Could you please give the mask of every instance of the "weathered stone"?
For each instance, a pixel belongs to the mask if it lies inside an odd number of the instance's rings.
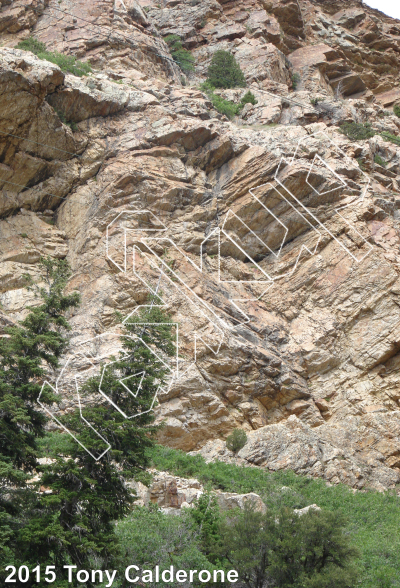
[[[72,345],[109,329],[117,329],[115,310],[126,316],[146,300],[147,288],[134,274],[120,271],[105,254],[107,227],[119,213],[141,211],[149,223],[152,213],[178,247],[167,252],[175,271],[189,281],[195,294],[232,325],[217,355],[199,343],[198,357],[185,376],[159,397],[156,415],[161,443],[188,451],[201,451],[207,459],[218,459],[276,470],[286,468],[335,483],[344,482],[356,488],[394,488],[399,478],[400,262],[399,212],[400,148],[378,134],[367,141],[351,142],[337,128],[345,122],[369,121],[378,133],[400,134],[400,119],[382,109],[397,101],[398,37],[393,22],[364,7],[343,7],[342,0],[316,3],[272,0],[232,2],[170,0],[158,6],[156,0],[125,0],[124,5],[110,1],[77,0],[61,15],[54,2],[1,2],[0,51],[0,285],[1,297],[0,330],[16,322],[35,301],[23,285],[27,271],[40,284],[39,256],[67,257],[74,273],[67,288],[80,290],[83,302],[72,318]],[[215,91],[238,106],[248,89],[255,95],[256,104],[247,103],[231,121],[216,111],[208,94],[198,89],[216,49],[232,51],[243,70],[249,87]],[[161,287],[173,320],[179,323],[182,357],[194,357],[193,331],[204,327],[201,315],[176,288],[176,282],[164,280]],[[92,63],[93,74],[77,78],[28,52],[10,48],[32,33],[49,48]],[[153,498],[175,512],[191,505],[201,489],[170,479],[154,487]],[[184,77],[162,36],[178,34],[195,59],[195,71]],[[227,450],[224,440],[234,428],[243,428],[249,439],[238,456]],[[123,264],[123,230],[116,229],[110,236],[108,250]],[[70,385],[64,384],[60,412],[72,410],[74,403]],[[364,171],[371,176],[371,190],[357,202]],[[274,176],[280,164],[280,178],[291,194],[277,191]],[[143,281],[156,284],[159,274],[144,267]],[[272,285],[260,279],[261,271],[279,279]],[[127,232],[129,258],[137,235]],[[350,101],[343,97],[365,89],[369,92]],[[219,242],[216,230],[225,223],[225,233]],[[202,247],[203,272],[196,269]],[[294,92],[292,76],[301,74]],[[383,158],[387,167],[378,164],[376,154]],[[215,332],[206,334],[215,343]]]

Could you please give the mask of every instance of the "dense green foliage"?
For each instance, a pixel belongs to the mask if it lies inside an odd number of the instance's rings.
[[[240,103],[243,108],[245,104],[249,103],[253,105],[257,105],[257,101],[253,93],[249,90],[242,98]]]
[[[378,134],[385,140],[394,144],[400,147],[400,137],[392,134],[386,131],[379,132],[373,129],[369,122],[364,124],[360,123],[350,122],[352,123],[344,123],[340,128],[341,132],[346,135],[349,139],[353,141],[364,140],[368,139]]]
[[[36,543],[42,540],[41,556],[46,560],[51,549],[51,541],[41,535],[45,522],[41,520],[39,509],[40,498],[35,491],[35,486],[27,483],[37,465],[37,439],[44,436],[46,419],[37,402],[41,389],[41,384],[48,370],[57,368],[59,360],[66,348],[68,341],[64,334],[70,328],[64,314],[79,303],[78,293],[65,295],[63,291],[71,271],[64,260],[41,259],[45,287],[35,289],[44,303],[31,309],[27,317],[17,326],[6,329],[7,338],[0,338],[0,409],[1,413],[0,428],[0,520],[1,524],[0,545],[0,578],[4,577],[4,565],[36,562]],[[54,393],[45,390],[41,397],[42,404],[51,405],[55,398]],[[36,539],[31,546],[32,538]]]
[[[218,50],[214,54],[210,65],[208,69],[208,73],[207,82],[215,88],[224,88],[226,89],[246,86],[246,81],[242,71],[234,56],[230,52],[222,50]]]
[[[175,350],[172,338],[170,320],[158,306],[143,309],[127,326],[122,341],[124,352],[103,368],[102,376],[97,376],[89,380],[81,390],[81,396],[98,394],[100,385],[115,408],[110,407],[110,403],[105,400],[94,405],[87,405],[82,411],[82,415],[112,446],[105,456],[96,461],[79,445],[71,439],[67,459],[64,451],[55,464],[41,468],[43,473],[42,483],[53,490],[53,494],[42,498],[46,511],[57,518],[62,513],[60,522],[62,529],[56,538],[63,541],[63,557],[75,563],[83,569],[90,569],[92,561],[96,561],[97,568],[111,568],[119,556],[118,542],[115,533],[114,521],[127,516],[133,503],[132,494],[124,482],[130,478],[143,479],[145,468],[150,464],[146,450],[153,446],[152,435],[156,430],[153,425],[154,415],[150,409],[159,386],[165,381],[167,370],[164,364],[155,358],[154,349],[166,357],[173,355]],[[63,422],[92,455],[99,456],[104,450],[104,442],[93,430],[82,422],[80,413],[77,409],[73,414],[63,418]],[[85,533],[77,533],[76,529],[84,527]],[[120,381],[125,380],[128,390]],[[140,395],[136,393],[140,385]]]
[[[247,435],[243,429],[236,429],[226,438],[226,445],[228,449],[236,453],[243,448],[247,441]]]
[[[0,443],[1,490],[0,495],[0,552],[1,578],[6,564],[25,565],[29,567],[54,565],[57,576],[56,588],[64,588],[67,573],[63,566],[70,563],[84,569],[113,567],[120,555],[118,540],[115,531],[115,521],[129,514],[134,499],[125,481],[129,478],[146,479],[145,468],[150,464],[147,450],[153,446],[154,416],[150,409],[159,386],[164,383],[167,371],[165,364],[155,358],[154,351],[168,359],[175,351],[169,318],[156,305],[141,310],[126,328],[122,341],[124,352],[102,370],[102,375],[91,379],[80,390],[81,397],[97,394],[100,402],[86,405],[81,414],[113,446],[103,458],[95,460],[85,449],[96,457],[105,450],[105,442],[82,420],[79,409],[60,419],[84,446],[80,445],[68,434],[45,435],[46,415],[38,409],[37,399],[48,368],[55,369],[68,341],[64,334],[69,328],[65,313],[80,302],[78,294],[65,295],[63,291],[70,273],[66,262],[49,260],[43,261],[48,287],[38,290],[44,304],[32,309],[22,325],[8,329],[8,338],[0,339],[0,405],[2,413]],[[39,465],[36,454],[49,448],[57,461],[48,465]],[[50,404],[58,400],[48,385],[41,394],[41,402]],[[25,483],[35,470],[43,475],[39,483]],[[119,411],[98,394],[100,384]],[[38,492],[39,485],[48,489],[46,493]],[[31,578],[26,586],[30,588],[35,579]],[[123,377],[129,389],[120,384]],[[134,394],[140,384],[140,394]]]
[[[292,86],[293,90],[295,90],[297,89],[299,84],[301,80],[300,76],[298,73],[294,73],[292,77]]]
[[[393,110],[394,114],[398,117],[400,117],[400,104],[395,104],[393,108]]]
[[[255,492],[261,495],[268,506],[275,508],[286,506],[299,509],[316,502],[320,507],[345,516],[348,521],[347,528],[353,543],[359,550],[361,555],[357,563],[360,573],[360,585],[364,588],[400,588],[400,580],[398,573],[400,566],[400,498],[390,492],[382,493],[371,491],[354,493],[344,485],[328,487],[323,480],[315,480],[296,475],[289,471],[270,472],[261,469],[249,467],[244,468],[219,462],[206,464],[200,456],[190,456],[180,451],[158,446],[152,453],[152,460],[155,467],[183,477],[196,477],[204,483],[221,490],[242,493]],[[281,487],[288,488],[282,493]]]
[[[220,96],[212,92],[209,95],[214,108],[218,112],[226,116],[231,119],[238,114],[239,109],[237,104],[232,101],[224,99]]]
[[[220,537],[220,551],[238,572],[240,577],[249,588],[264,588],[271,586],[282,588],[353,588],[357,574],[351,564],[357,553],[343,532],[344,524],[343,518],[331,512],[310,510],[300,516],[287,507],[282,507],[278,510],[268,509],[264,514],[246,505],[244,511],[237,513],[235,517],[224,520],[221,526]]]
[[[350,123],[344,123],[340,128],[341,132],[347,136],[351,141],[364,140],[373,137],[376,133],[368,122],[365,124],[352,122]]]
[[[76,59],[76,57],[67,55],[57,52],[49,52],[47,49],[45,44],[33,37],[30,37],[18,43],[17,48],[34,53],[39,59],[48,61],[58,65],[63,72],[71,73],[80,77],[86,75],[92,71],[92,68],[89,62],[84,63]]]
[[[16,46],[17,49],[19,49],[32,52],[36,55],[46,52],[47,49],[45,44],[32,36],[28,38],[19,42]]]
[[[218,94],[214,93],[216,88],[206,81],[200,87],[208,96],[211,101],[214,108],[217,112],[226,116],[230,119],[239,114],[245,105],[245,104],[250,103],[254,105],[258,103],[253,93],[249,91],[244,95],[239,104],[223,98]]]
[[[192,54],[187,49],[183,48],[181,39],[178,35],[172,34],[165,37],[164,40],[167,44],[169,46],[172,57],[174,60],[184,73],[189,73],[195,70],[194,64],[195,60]]]
[[[181,516],[165,515],[158,508],[150,506],[150,508],[137,508],[125,519],[118,523],[116,532],[120,543],[123,547],[118,568],[122,570],[134,563],[142,568],[153,570],[157,564],[162,569],[166,569],[173,565],[178,569],[188,570],[192,569],[212,571],[214,567],[201,550],[201,532],[193,517],[192,511],[184,510]],[[171,583],[159,581],[159,583],[151,582],[146,584],[151,588],[176,586],[176,582]],[[201,582],[196,582],[194,586],[201,586]]]

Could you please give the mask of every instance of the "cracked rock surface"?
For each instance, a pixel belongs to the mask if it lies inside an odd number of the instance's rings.
[[[107,226],[122,212],[147,211],[168,229],[168,235],[187,257],[171,246],[166,253],[169,265],[231,326],[217,355],[204,347],[195,365],[164,395],[156,409],[157,422],[165,422],[158,438],[163,444],[204,455],[208,459],[232,460],[275,470],[284,468],[357,488],[394,488],[400,481],[400,146],[383,138],[379,132],[399,137],[400,123],[392,108],[399,100],[400,23],[356,1],[300,2],[253,0],[230,1],[124,0],[125,7],[110,0],[57,0],[0,2],[0,329],[22,318],[35,299],[24,287],[26,273],[40,281],[38,262],[42,254],[68,259],[73,272],[68,288],[80,292],[83,302],[71,318],[71,346],[116,327],[115,310],[126,316],[146,300],[147,288],[132,272],[121,271],[106,255]],[[250,88],[258,103],[246,105],[232,121],[214,110],[209,97],[199,89],[212,55],[217,48],[233,51],[246,77],[248,88],[218,91],[222,97],[238,104]],[[201,318],[170,279],[161,283],[168,310],[180,327],[182,356],[193,354],[193,330],[205,328]],[[32,33],[49,48],[91,62],[93,73],[79,78],[15,46]],[[175,64],[163,37],[177,33],[196,60],[195,72],[185,76]],[[378,134],[366,140],[352,141],[339,131],[342,123],[370,123]],[[247,430],[248,442],[236,457],[226,449],[224,439],[237,426]],[[218,242],[213,232],[227,217],[226,230],[241,250],[228,239],[221,243],[221,264],[218,268]],[[110,231],[110,249],[122,264],[122,231]],[[247,293],[248,301],[238,308],[231,304],[231,280],[241,282],[236,294]],[[273,182],[279,167],[279,177],[297,201],[297,212]],[[72,389],[66,386],[61,410],[68,411],[77,403]],[[157,272],[143,266],[148,281],[157,280]],[[195,268],[204,240],[202,274]],[[265,289],[264,275],[274,276],[274,285]],[[367,176],[371,183],[363,198],[360,189]],[[317,153],[324,161],[310,168]],[[131,234],[127,246],[137,243]],[[273,255],[284,243],[278,259]]]

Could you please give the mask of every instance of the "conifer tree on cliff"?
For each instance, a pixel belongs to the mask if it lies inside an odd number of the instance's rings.
[[[223,50],[217,50],[214,54],[208,70],[207,82],[214,88],[224,88],[226,89],[240,87],[246,87],[246,80],[238,62],[230,52]]]
[[[128,416],[143,413],[136,418],[126,418],[108,402],[89,405],[83,410],[83,416],[113,447],[97,462],[71,437],[67,435],[65,449],[54,464],[37,467],[35,455],[35,438],[44,434],[45,418],[39,412],[35,419],[39,422],[25,453],[30,455],[29,471],[36,467],[43,474],[40,483],[52,492],[44,495],[27,488],[20,500],[15,494],[7,509],[3,509],[2,531],[4,554],[1,564],[26,565],[32,569],[39,563],[44,571],[47,565],[53,566],[58,580],[51,585],[60,588],[66,587],[67,573],[63,565],[75,565],[78,569],[111,569],[118,553],[118,546],[114,530],[114,521],[122,517],[129,511],[133,498],[124,480],[142,471],[149,464],[145,449],[152,445],[153,413],[146,411],[150,406],[158,386],[166,380],[166,365],[155,359],[152,348],[167,357],[174,353],[169,317],[156,306],[140,314],[135,322],[127,327],[126,335],[139,334],[146,344],[125,335],[123,343],[126,353],[105,369],[101,385],[111,400]],[[98,454],[104,449],[104,444],[90,427],[84,426],[78,409],[72,414],[64,418],[64,423],[91,453]],[[61,265],[52,270],[60,285],[56,307],[64,310],[79,303],[77,296],[65,297],[62,289],[66,282],[66,266],[62,266],[64,273],[63,281],[58,276]],[[45,374],[26,374],[26,386],[36,386],[28,402],[33,405],[41,386],[34,381]],[[96,377],[87,382],[81,394],[98,393],[100,378]],[[132,391],[141,383],[140,393],[136,396],[129,393],[119,381],[129,377],[129,386]],[[57,334],[62,344],[57,350],[57,360],[51,359],[51,366],[56,368],[58,358],[66,345],[66,339]],[[12,349],[15,333],[8,339],[9,357],[16,353]],[[54,337],[50,321],[45,327],[45,336]],[[68,328],[67,321],[58,317],[60,327]],[[16,439],[14,454],[19,455],[20,441]],[[35,586],[33,576],[25,586]],[[165,323],[161,326],[142,325],[146,323]],[[22,330],[26,327],[23,322],[17,329]],[[6,351],[1,348],[3,357],[7,357]],[[8,369],[5,364],[1,378]],[[18,401],[24,407],[25,398]],[[18,467],[23,468],[24,464],[18,461]],[[48,395],[48,402],[55,400]],[[72,303],[68,307],[65,298]],[[92,586],[90,579],[86,586]],[[40,355],[39,364],[44,356]]]
[[[55,369],[67,345],[65,333],[69,328],[65,313],[79,304],[79,295],[75,293],[67,295],[63,293],[70,273],[66,261],[48,259],[41,260],[46,286],[40,288],[39,293],[43,301],[41,305],[31,309],[27,317],[19,325],[5,329],[5,336],[0,338],[0,555],[0,579],[4,574],[4,567],[18,559],[19,537],[25,526],[27,512],[36,501],[36,495],[26,483],[37,465],[37,439],[44,436],[46,419],[37,402],[41,387],[41,382],[49,368]],[[55,399],[51,393],[47,392],[42,397],[43,403],[50,405]]]

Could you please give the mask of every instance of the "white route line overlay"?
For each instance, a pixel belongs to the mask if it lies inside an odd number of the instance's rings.
[[[149,251],[150,255],[133,244],[132,270],[134,274],[148,289],[152,294],[157,296],[163,304],[155,306],[163,307],[164,303],[152,286],[146,282],[136,269],[136,257],[138,253],[148,262],[149,267],[160,272],[162,277],[178,290],[212,326],[219,335],[214,349],[198,333],[194,332],[194,361],[182,373],[179,368],[179,323],[167,323],[176,327],[176,366],[175,371],[161,358],[139,337],[134,339],[142,342],[171,372],[167,390],[186,373],[197,361],[197,345],[199,340],[216,356],[219,352],[227,330],[235,328],[224,320],[202,299],[191,288],[156,252],[149,244],[155,240],[168,241],[198,272],[203,273],[203,247],[211,237],[218,236],[218,283],[244,283],[255,282],[269,285],[258,297],[231,298],[230,302],[245,319],[239,324],[247,324],[252,319],[235,303],[259,300],[274,283],[293,274],[298,266],[302,252],[307,251],[311,256],[315,255],[322,237],[321,230],[325,230],[355,262],[359,263],[373,250],[373,246],[361,235],[339,211],[363,201],[371,184],[371,178],[358,167],[358,171],[365,177],[365,185],[358,185],[360,196],[350,203],[334,208],[336,212],[368,246],[369,250],[359,259],[280,181],[279,174],[283,165],[292,166],[300,158],[299,151],[304,141],[320,136],[329,142],[338,152],[347,165],[354,165],[354,161],[324,132],[318,132],[299,139],[293,158],[282,156],[274,176],[280,190],[270,182],[249,190],[251,196],[284,228],[284,235],[277,251],[272,249],[230,208],[226,214],[221,227],[214,229],[202,242],[200,248],[200,261],[199,266],[181,250],[172,239],[162,236],[147,237],[148,233],[166,233],[168,229],[161,220],[150,211],[143,209],[120,212],[106,228],[106,257],[123,273],[128,273],[128,257],[127,232],[141,233],[147,236],[139,236],[138,241]],[[266,273],[227,232],[225,226],[229,218],[235,217],[277,260],[281,255],[289,229],[254,193],[254,190],[267,186],[275,190],[310,227],[318,236],[316,246],[311,250],[302,244],[293,269],[288,272],[275,278]],[[221,280],[221,233],[248,258],[265,276],[266,280]],[[354,190],[326,161],[316,154],[312,161],[305,181],[318,196],[342,189]],[[124,238],[123,265],[121,266],[112,256],[110,250],[110,230],[124,215],[131,216],[150,215],[161,228],[123,228]],[[56,383],[56,389],[46,381],[43,385],[37,401],[43,409],[97,461],[103,457],[112,447],[108,442],[83,416],[77,376],[74,376],[81,418],[108,447],[97,458],[78,440],[40,400],[44,387],[49,386],[58,394],[58,384],[71,358],[64,367]],[[318,163],[325,165],[341,185],[331,190],[320,193],[308,182],[313,168]],[[148,410],[130,417],[115,404],[101,388],[106,365],[101,375],[99,393],[113,405],[127,420],[152,411],[159,392],[164,389],[159,386]],[[134,375],[143,375],[135,395],[124,382],[132,376],[118,380],[135,398],[139,393],[145,372],[140,372]],[[139,309],[150,305],[140,305],[124,319],[123,324],[129,324],[129,320]],[[286,192],[305,214],[298,210],[282,192]],[[316,227],[306,218],[305,213],[315,221]],[[154,325],[158,323],[148,323]]]

